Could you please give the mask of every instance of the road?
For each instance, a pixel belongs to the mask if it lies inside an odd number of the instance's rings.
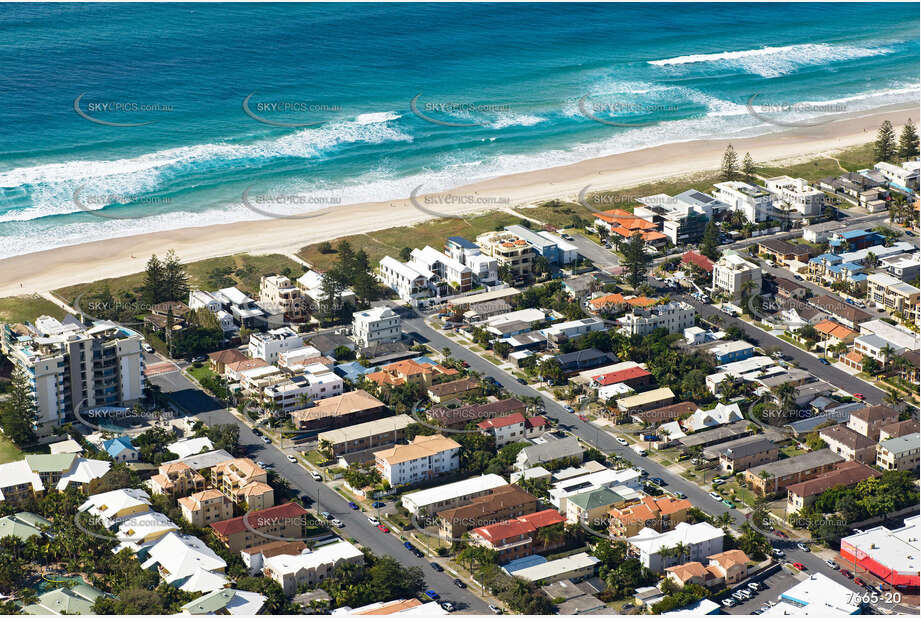
[[[736,527],[740,526],[747,520],[744,514],[713,499],[706,490],[670,471],[657,462],[634,452],[630,448],[620,445],[610,433],[580,419],[574,414],[568,412],[558,403],[532,387],[518,383],[514,377],[426,324],[423,317],[402,309],[404,331],[415,333],[437,350],[447,347],[451,350],[452,357],[467,362],[472,370],[495,378],[510,394],[528,397],[539,397],[544,401],[545,415],[558,421],[559,426],[570,431],[592,446],[607,454],[614,454],[628,461],[635,467],[646,470],[650,477],[660,477],[668,482],[666,489],[673,492],[677,490],[683,492],[694,505],[710,515],[717,516],[728,511],[733,518]],[[809,572],[821,572],[855,591],[862,590],[826,565],[822,559],[810,552],[803,552],[796,547],[795,541],[771,538],[772,547],[784,550],[788,562],[799,562],[805,565]],[[816,364],[823,369],[835,369],[820,364],[813,358]],[[838,374],[852,377],[837,370],[833,370]]]
[[[437,591],[444,600],[452,601],[462,611],[480,614],[490,614],[487,603],[467,589],[459,589],[453,583],[453,577],[446,572],[438,573],[432,569],[428,558],[418,558],[402,546],[402,541],[394,534],[386,534],[369,524],[366,513],[350,509],[347,502],[341,495],[322,483],[314,480],[302,466],[288,461],[285,454],[274,444],[264,444],[245,423],[229,412],[218,402],[199,389],[192,381],[178,371],[152,376],[149,381],[160,386],[163,392],[188,413],[193,415],[207,425],[228,424],[238,425],[240,432],[240,444],[249,458],[271,464],[278,475],[289,483],[306,505],[314,507],[317,512],[326,511],[345,524],[345,528],[338,531],[346,538],[353,538],[379,556],[390,555],[406,566],[418,566],[423,570],[428,588]]]
[[[615,254],[579,233],[574,233],[572,242],[578,249],[580,254],[591,261],[598,268],[604,270],[609,270],[620,266],[619,258]]]

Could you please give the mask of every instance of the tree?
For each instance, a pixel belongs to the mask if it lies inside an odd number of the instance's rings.
[[[405,262],[409,261],[411,259],[411,255],[412,249],[409,247],[403,247],[400,251],[399,255],[400,261]]]
[[[714,219],[711,218],[706,225],[701,242],[699,247],[702,254],[711,260],[718,260],[720,256],[719,243],[719,230]]]
[[[738,156],[731,144],[727,146],[723,156],[721,167],[722,176],[725,181],[733,181],[738,177],[739,171],[739,165]]]
[[[753,183],[755,179],[756,169],[755,164],[750,154],[747,151],[743,159],[742,170],[743,175],[747,183]]]
[[[919,155],[919,137],[915,126],[909,117],[900,135],[898,149],[898,158],[902,161],[916,159]]]
[[[623,248],[624,259],[623,264],[627,271],[628,279],[631,285],[635,288],[645,281],[647,268],[653,258],[645,252],[645,242],[640,234],[636,233],[630,239]]]
[[[38,417],[37,407],[33,398],[28,376],[21,368],[17,367],[11,376],[10,391],[0,410],[0,426],[6,436],[16,444],[21,446],[35,442],[33,423]]]
[[[152,254],[145,267],[145,280],[143,285],[144,293],[148,300],[152,303],[158,303],[162,301],[165,295],[164,276],[164,266],[160,261],[156,254]]]
[[[174,251],[171,248],[167,253],[162,264],[163,273],[162,276],[164,300],[171,301],[184,301],[188,298],[189,288],[189,277],[184,267],[179,260]]]
[[[885,119],[878,130],[876,141],[874,143],[874,158],[879,162],[894,162],[897,153],[894,130],[890,121]]]

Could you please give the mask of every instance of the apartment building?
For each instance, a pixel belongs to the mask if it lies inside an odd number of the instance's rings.
[[[612,509],[609,513],[609,531],[616,536],[629,537],[637,535],[643,528],[649,528],[661,532],[674,528],[679,523],[687,521],[687,514],[692,505],[688,499],[678,499],[668,495],[658,497],[646,496],[638,503]]]
[[[181,498],[177,501],[183,517],[187,522],[197,527],[205,527],[215,522],[230,519],[233,515],[234,503],[217,489],[206,489]]]
[[[910,434],[919,432],[919,423],[917,420],[910,419],[896,422],[881,426],[879,430],[879,441],[882,441]]]
[[[404,494],[401,501],[408,512],[417,517],[429,515],[469,503],[477,498],[491,494],[508,485],[504,478],[496,474],[487,474]]]
[[[722,449],[719,454],[720,467],[722,472],[728,474],[734,474],[745,470],[751,467],[775,461],[779,458],[779,447],[771,441],[763,438],[759,438],[730,447]]]
[[[218,539],[223,544],[234,554],[244,549],[263,544],[273,537],[300,539],[304,537],[308,511],[296,503],[289,502],[284,504],[264,509],[248,511],[247,515],[212,523],[210,527]]]
[[[297,279],[296,283],[305,298],[309,300],[309,309],[316,310],[320,308],[327,299],[328,294],[324,287],[324,275],[313,270],[309,270]],[[342,304],[355,306],[358,302],[353,289],[345,287],[339,291],[339,299]]]
[[[766,179],[766,188],[774,197],[778,201],[786,207],[799,213],[804,216],[809,217],[821,214],[825,204],[825,192],[811,186],[805,179],[786,176],[778,176]]]
[[[831,451],[850,461],[873,464],[876,459],[876,442],[845,426],[835,425],[820,430],[819,436],[828,446]]]
[[[319,547],[313,550],[306,550],[296,555],[280,554],[264,559],[263,574],[278,583],[286,595],[291,596],[302,586],[313,588],[327,578],[332,576],[338,566],[345,564],[360,565],[364,563],[364,555],[361,550],[348,542],[341,540],[337,542]]]
[[[644,205],[634,208],[633,214],[659,226],[663,234],[676,246],[700,242],[705,228],[715,209],[718,212],[728,207],[714,198],[694,190],[689,190],[673,197],[664,194],[660,194],[639,198],[637,201]]]
[[[281,313],[285,320],[299,322],[305,320],[307,316],[307,305],[303,297],[302,290],[293,283],[287,276],[281,275],[262,276],[260,283],[259,298],[261,305],[273,307],[273,313]]]
[[[361,348],[384,343],[392,343],[400,341],[402,337],[401,316],[388,307],[380,306],[353,313],[353,337]]]
[[[283,327],[263,332],[255,332],[250,335],[248,347],[248,353],[251,358],[259,358],[271,364],[277,362],[280,353],[300,348],[305,346],[303,338],[289,327]]]
[[[903,162],[900,166],[886,162],[880,162],[874,165],[874,169],[884,176],[892,187],[904,191],[918,191],[919,187],[919,162],[917,160]]]
[[[378,447],[391,446],[405,439],[405,429],[415,421],[405,413],[399,415],[322,432],[317,435],[318,444],[325,445],[335,458],[345,454],[359,452]]]
[[[589,317],[577,320],[562,322],[548,327],[539,331],[548,341],[557,342],[575,338],[588,333],[600,331],[606,329],[605,325],[603,320],[595,317]]]
[[[439,511],[436,518],[439,529],[439,537],[443,540],[449,542],[459,539],[471,529],[494,524],[536,512],[538,499],[527,492],[517,485],[506,485],[497,488],[486,494],[472,499],[469,503]]]
[[[404,264],[389,256],[386,256],[379,261],[379,275],[382,282],[396,293],[403,302],[413,302],[433,296],[429,283],[434,274],[425,270],[420,271],[421,267],[408,263]]]
[[[898,421],[899,417],[899,412],[890,407],[881,405],[875,405],[852,411],[847,422],[847,427],[861,435],[866,437],[875,442],[879,439],[880,428],[889,425]]]
[[[476,244],[460,236],[453,236],[446,239],[445,250],[446,255],[469,267],[475,281],[485,285],[495,283],[498,278],[498,261],[493,257],[484,254]]]
[[[3,324],[2,329],[2,350],[12,364],[26,375],[37,412],[35,424],[38,435],[46,435],[78,411],[100,407],[132,405],[142,398],[145,381],[143,357],[141,353],[141,335],[110,322],[96,322],[87,327],[70,315],[61,322],[50,316],[39,316],[33,325],[19,325]]]
[[[817,477],[834,469],[844,458],[828,449],[822,449],[747,469],[744,473],[745,482],[760,496],[767,496],[776,494],[791,485]]]
[[[249,458],[238,458],[215,465],[211,472],[211,483],[228,497],[236,502],[244,502],[250,510],[265,509],[274,505],[274,491],[267,483],[267,472]]]
[[[555,509],[547,509],[486,526],[474,528],[470,533],[471,542],[476,545],[490,549],[497,552],[497,560],[500,564],[531,555],[536,551],[547,551],[566,544],[565,536],[561,535],[553,541],[541,538],[540,529],[564,524],[564,519]]]
[[[227,287],[211,293],[211,296],[219,301],[223,309],[227,311],[232,315],[235,325],[251,329],[262,329],[267,327],[272,315],[257,305],[256,301],[235,287]]]
[[[715,184],[714,197],[727,204],[732,211],[743,213],[748,221],[752,223],[757,223],[765,221],[772,209],[774,198],[770,192],[760,187],[739,181],[729,181]]]
[[[637,554],[642,565],[656,572],[662,572],[665,568],[678,564],[681,559],[667,551],[679,544],[685,545],[687,551],[682,558],[692,561],[702,561],[708,557],[723,551],[723,531],[706,522],[691,524],[682,522],[666,532],[659,532],[651,528],[644,528],[635,536],[627,538],[627,542]]]
[[[440,434],[427,436],[417,436],[409,445],[398,445],[375,453],[376,468],[383,478],[393,487],[411,484],[431,479],[454,471],[459,468],[459,458],[461,447],[457,442]]]
[[[206,482],[204,476],[184,463],[170,461],[159,466],[158,473],[150,478],[147,484],[155,494],[172,496],[177,498],[204,490]]]
[[[904,471],[917,470],[919,466],[919,444],[921,444],[921,434],[915,433],[882,441],[878,444],[875,462],[877,466],[884,470],[900,470]]]
[[[303,408],[307,402],[311,402],[341,395],[344,387],[344,380],[331,369],[325,365],[317,363],[308,367],[303,374],[287,378],[283,381],[264,387],[261,392],[262,400],[274,403],[278,410],[284,413],[289,413],[297,409]]]
[[[794,514],[813,503],[824,492],[836,487],[851,487],[868,478],[880,476],[880,472],[864,464],[854,461],[846,461],[838,465],[831,471],[819,477],[791,485],[787,489],[787,499],[786,510],[788,516]]]
[[[542,256],[551,264],[558,264],[561,262],[559,248],[556,242],[541,235],[521,225],[516,224],[504,227],[506,231],[525,241],[532,247],[535,254]]]
[[[908,254],[903,253],[886,257],[880,260],[880,266],[886,270],[889,274],[904,282],[910,282],[918,279],[921,272],[921,251]]]
[[[323,431],[346,427],[379,419],[390,414],[386,405],[372,395],[363,390],[357,390],[344,393],[340,395],[315,401],[312,407],[296,410],[291,413],[292,420],[296,428],[303,431]]]
[[[696,310],[692,305],[683,301],[674,301],[665,304],[652,306],[648,308],[635,308],[633,312],[618,319],[624,333],[629,336],[645,336],[660,328],[665,328],[670,333],[682,332],[687,328],[693,326],[695,322]]]
[[[918,314],[919,296],[921,296],[921,289],[904,282],[890,274],[878,272],[867,275],[867,300],[879,308],[891,313],[900,313],[915,321]]]
[[[483,233],[475,239],[483,254],[496,259],[499,268],[507,268],[512,277],[516,280],[526,281],[531,278],[536,254],[532,246],[526,241],[507,231]]]
[[[723,291],[734,299],[740,298],[744,292],[750,295],[760,293],[762,285],[762,274],[760,266],[742,258],[739,254],[733,251],[726,251],[714,265],[712,276],[712,282],[714,289]]]

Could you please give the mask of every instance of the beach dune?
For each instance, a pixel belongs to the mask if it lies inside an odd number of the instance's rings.
[[[174,249],[183,262],[238,253],[292,253],[306,245],[343,236],[416,223],[437,216],[455,216],[504,207],[521,206],[556,198],[573,200],[590,185],[589,191],[620,190],[648,182],[717,169],[726,145],[731,143],[739,153],[750,152],[756,162],[791,162],[823,155],[833,155],[836,150],[871,142],[880,123],[886,118],[899,128],[908,118],[919,119],[919,108],[901,106],[845,117],[814,127],[797,128],[753,138],[689,141],[613,155],[564,166],[499,177],[454,189],[434,198],[421,196],[416,199],[426,213],[408,199],[334,207],[312,218],[269,219],[143,234],[53,249],[0,260],[0,297],[48,291],[69,285],[125,275],[141,271],[148,256]],[[143,231],[143,220],[138,220],[138,231]]]

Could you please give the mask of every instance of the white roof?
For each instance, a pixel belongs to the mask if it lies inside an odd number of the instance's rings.
[[[635,392],[635,389],[634,389],[625,383],[617,383],[598,387],[597,392],[598,398],[601,400],[606,400],[619,395],[628,395]]]
[[[690,524],[680,521],[674,529],[662,533],[650,528],[643,528],[636,536],[628,538],[627,542],[631,544],[644,553],[650,555],[658,553],[661,549],[673,547],[678,543],[686,545],[698,544],[704,542],[723,537],[724,533],[721,529],[713,526],[707,522],[701,522],[694,524]]]
[[[380,260],[381,266],[391,270],[401,277],[408,280],[414,280],[420,277],[427,279],[434,275],[430,271],[424,272],[419,272],[418,268],[424,270],[420,265],[413,265],[409,263],[404,264],[395,259],[390,256],[386,256]]]
[[[894,530],[890,530],[883,526],[878,526],[842,539],[842,547],[849,546],[865,554],[882,565],[904,573],[911,572],[917,573],[921,565],[919,561],[919,552],[921,552],[921,515],[905,519],[905,526]]]
[[[251,298],[235,287],[229,287],[218,290],[218,294],[224,297],[229,303],[236,305],[245,305],[254,302],[252,298]]]
[[[358,557],[363,555],[362,551],[344,540],[339,542],[323,546],[311,551],[306,551],[297,555],[287,555],[283,554],[270,557],[264,560],[264,566],[279,575],[292,574],[302,569],[308,570],[323,565],[329,565],[334,564],[341,560],[346,560]]]
[[[150,506],[150,495],[142,489],[128,488],[123,488],[90,496],[77,510],[81,512],[86,512],[91,515],[99,517],[108,528],[115,523],[114,518],[125,509],[132,508],[142,505]]]
[[[142,541],[147,537],[163,531],[178,530],[177,526],[164,514],[154,511],[147,511],[127,518],[121,521],[118,527],[116,535],[122,545],[115,548],[114,553],[126,546],[137,547],[137,543]]]
[[[496,474],[487,474],[440,486],[405,494],[401,500],[408,509],[410,504],[416,509],[448,500],[455,497],[459,497],[504,486],[508,484],[502,477]]]
[[[187,592],[211,592],[222,589],[230,583],[225,575],[199,568],[180,586],[180,590]]]
[[[860,332],[863,334],[874,334],[899,347],[911,350],[917,350],[921,346],[917,334],[914,333],[901,326],[895,326],[879,319],[875,319],[860,324]]]
[[[548,231],[545,230],[537,232],[538,235],[555,243],[561,251],[578,251],[578,247],[562,238]]]
[[[719,609],[720,606],[713,600],[705,598],[682,608],[664,612],[662,615],[677,616],[697,616],[715,614],[714,610]]]
[[[546,317],[546,313],[539,309],[533,308],[530,308],[506,313],[491,317],[486,321],[488,326],[495,326],[514,321],[520,321],[529,323],[543,321]]]
[[[841,615],[851,615],[860,613],[860,606],[849,601],[855,597],[848,588],[826,576],[820,573],[813,573],[809,577],[780,594],[781,601],[793,601],[794,603],[780,602],[765,613],[771,615],[811,615],[818,616]]]
[[[312,270],[309,270],[297,279],[297,283],[309,290],[319,288],[322,284],[322,275]]]
[[[50,453],[53,454],[73,453],[75,454],[83,452],[83,447],[76,441],[71,438],[69,439],[54,443],[49,445]]]
[[[226,562],[200,539],[194,536],[171,532],[163,536],[150,546],[148,553],[149,557],[141,566],[146,569],[158,565],[165,582],[170,583],[195,575],[200,571],[209,572],[226,568]],[[217,588],[194,590],[199,591],[213,590]]]
[[[175,454],[180,458],[199,453],[204,449],[209,451],[213,449],[213,444],[208,437],[197,437],[178,441],[167,446],[167,450]]]
[[[750,372],[757,371],[776,364],[774,360],[766,356],[752,356],[750,358],[717,366],[717,369],[735,376],[741,376]]]
[[[723,342],[711,348],[710,347],[710,352],[715,355],[724,355],[730,353],[754,348],[753,345],[745,341],[737,340]]]
[[[353,318],[361,318],[365,320],[379,320],[397,317],[397,315],[391,308],[384,306],[377,306],[361,311],[353,313]]]
[[[69,472],[63,475],[56,485],[57,490],[62,491],[71,483],[85,484],[106,474],[112,466],[111,462],[107,461],[88,459],[79,457]]]
[[[718,403],[715,408],[708,410],[697,409],[685,422],[685,426],[691,431],[696,431],[704,428],[722,425],[741,420],[743,418],[738,404],[728,404]]]
[[[658,429],[663,435],[667,435],[667,440],[675,440],[687,436],[682,429],[680,423],[677,421],[671,421],[661,425]]]
[[[547,562],[515,571],[513,576],[522,578],[529,581],[537,581],[567,573],[576,570],[591,567],[599,563],[599,559],[585,552],[580,553]]]
[[[0,501],[4,500],[2,489],[31,482],[34,491],[43,491],[44,487],[38,474],[33,472],[25,459],[5,464],[0,464]]]

